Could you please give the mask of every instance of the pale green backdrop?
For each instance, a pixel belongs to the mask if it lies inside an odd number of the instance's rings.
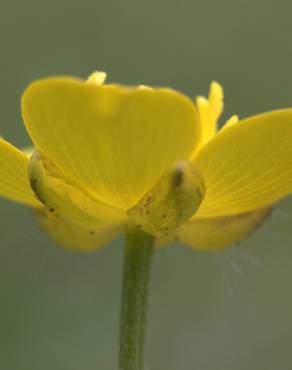
[[[216,79],[224,85],[226,94],[225,117],[235,113],[243,116],[275,108],[292,106],[292,3],[288,0],[226,0],[216,1],[176,0],[70,1],[58,0],[42,1],[38,0],[14,1],[1,0],[0,9],[0,130],[2,135],[19,146],[28,144],[29,140],[22,125],[19,103],[20,93],[30,81],[41,76],[56,74],[71,74],[85,77],[95,69],[107,70],[111,81],[133,84],[137,83],[172,86],[192,96],[206,92],[211,79]],[[153,273],[151,298],[149,370],[287,370],[292,368],[291,350],[292,332],[292,247],[292,199],[287,199],[280,205],[266,225],[239,248],[220,254],[204,254],[176,245],[157,252]],[[31,213],[22,207],[0,200],[0,298],[0,370],[116,370],[116,363],[122,248],[121,239],[93,254],[69,253],[56,246],[39,230]]]

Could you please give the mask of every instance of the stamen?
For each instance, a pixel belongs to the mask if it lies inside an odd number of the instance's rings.
[[[104,84],[105,81],[107,77],[107,74],[104,72],[100,71],[96,71],[89,76],[87,80],[88,83],[92,83],[100,85]]]

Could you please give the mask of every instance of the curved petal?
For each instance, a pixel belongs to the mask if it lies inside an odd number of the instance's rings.
[[[4,140],[0,138],[0,195],[11,200],[33,206],[41,206],[41,203],[37,201],[30,186],[28,178],[28,157],[15,147]]]
[[[98,85],[67,77],[43,79],[31,84],[24,93],[22,100],[22,110],[25,123],[36,148],[55,164],[67,179],[86,190],[90,195],[103,202],[122,209],[129,209],[152,187],[166,170],[179,160],[189,158],[198,142],[200,133],[196,110],[193,103],[183,95],[168,89],[146,89],[126,88],[114,85]]]
[[[248,118],[222,130],[219,134],[197,153],[194,162],[203,175],[206,186],[206,195],[196,216],[197,218],[212,217],[238,214],[248,212],[271,205],[288,194],[292,191],[292,109],[269,112]]]
[[[232,216],[227,216],[212,218],[196,219],[183,225],[178,232],[178,238],[187,245],[199,250],[212,251],[218,251],[239,242],[249,236],[269,215],[271,211],[271,208],[267,208],[253,212]]]
[[[204,145],[216,135],[218,128],[218,120],[222,113],[224,104],[223,103],[223,90],[220,84],[214,81],[210,84],[208,99],[202,96],[197,97],[196,102],[198,109],[199,113],[199,117],[201,122],[202,131],[200,145]]]

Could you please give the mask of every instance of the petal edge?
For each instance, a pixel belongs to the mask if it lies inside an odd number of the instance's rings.
[[[26,155],[11,144],[0,138],[0,195],[11,200],[31,206],[39,207],[41,204],[34,195],[29,183],[28,174],[28,158]]]
[[[206,184],[206,196],[196,216],[198,218],[213,217],[237,214],[248,212],[271,205],[290,193],[292,189],[292,109],[274,111],[251,117],[243,120],[223,130],[219,134],[197,153],[193,161],[202,173]]]

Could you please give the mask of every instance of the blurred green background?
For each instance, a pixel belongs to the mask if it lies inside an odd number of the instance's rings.
[[[30,81],[44,75],[69,74],[85,77],[95,69],[106,70],[110,80],[128,84],[143,84],[171,86],[192,96],[206,93],[211,80],[216,79],[224,85],[226,96],[225,117],[235,113],[242,117],[266,110],[292,105],[292,42],[291,1],[257,0],[223,0],[219,1],[171,0],[125,1],[99,0],[3,1],[0,14],[0,56],[1,135],[19,146],[30,144],[21,120],[19,100],[22,91]],[[220,254],[199,253],[178,245],[159,250],[155,256],[151,292],[149,370],[270,370],[291,368],[292,312],[291,282],[292,278],[292,201],[291,197],[282,202],[264,227],[242,245]],[[53,244],[38,227],[29,210],[1,199],[0,204],[1,235],[0,258],[0,370],[117,370],[117,339],[121,277],[122,241],[118,240],[106,248],[91,254],[69,253]]]

